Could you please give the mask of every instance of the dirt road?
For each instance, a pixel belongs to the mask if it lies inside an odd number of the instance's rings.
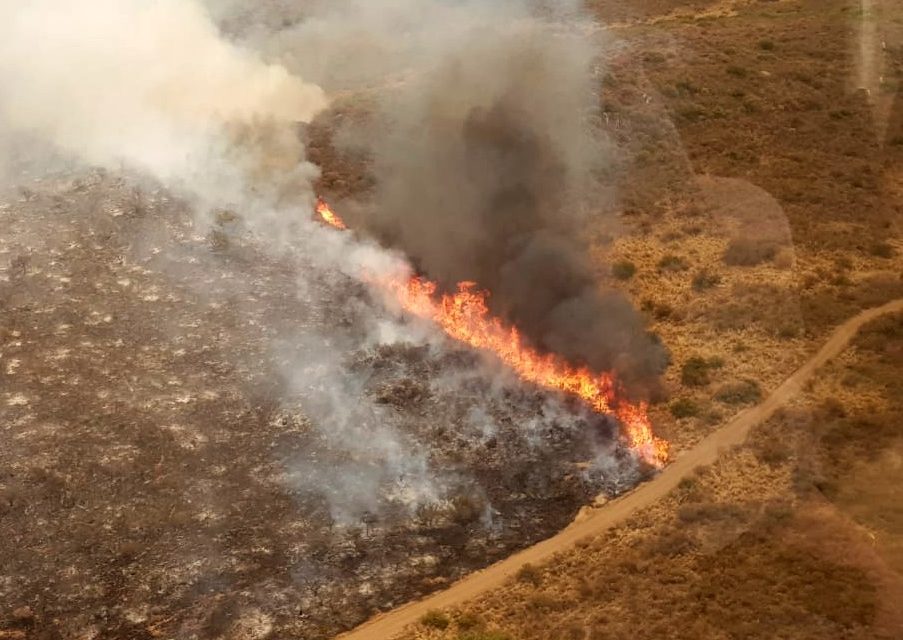
[[[753,426],[767,419],[801,389],[819,367],[841,352],[862,326],[880,315],[903,310],[903,298],[878,307],[864,311],[838,327],[819,351],[761,403],[740,413],[733,420],[675,459],[662,473],[632,492],[613,501],[593,512],[586,518],[572,524],[553,537],[521,551],[483,570],[467,576],[447,589],[377,616],[353,630],[338,637],[344,640],[389,640],[430,610],[454,607],[501,585],[527,563],[538,564],[547,560],[554,554],[572,547],[583,538],[598,534],[623,521],[632,514],[665,496],[685,477],[699,467],[714,462],[722,449],[742,443]]]

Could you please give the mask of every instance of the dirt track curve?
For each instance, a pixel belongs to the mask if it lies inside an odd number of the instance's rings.
[[[578,522],[573,523],[556,535],[460,580],[447,589],[377,616],[357,628],[339,636],[340,640],[389,640],[430,610],[453,607],[501,585],[527,563],[537,564],[548,560],[553,554],[572,547],[583,538],[600,533],[621,522],[635,512],[653,503],[674,489],[682,479],[699,467],[714,462],[722,449],[742,443],[753,426],[767,419],[805,384],[817,369],[842,351],[862,326],[880,315],[903,310],[903,298],[881,306],[864,311],[839,326],[816,354],[786,380],[761,403],[744,411],[691,449],[681,454],[656,477],[630,493],[610,502]]]

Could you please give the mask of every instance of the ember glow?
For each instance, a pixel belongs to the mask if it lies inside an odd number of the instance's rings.
[[[628,446],[645,462],[660,468],[668,460],[668,442],[654,436],[646,403],[632,403],[618,397],[620,391],[616,380],[610,373],[595,373],[585,367],[575,367],[554,354],[543,355],[525,343],[516,327],[509,326],[491,315],[487,306],[488,292],[478,289],[475,282],[460,282],[456,293],[437,295],[437,284],[416,275],[405,280],[386,278],[375,281],[379,286],[391,294],[407,312],[435,323],[449,336],[472,347],[491,352],[522,379],[543,387],[557,390],[580,397],[597,413],[616,416],[622,426],[623,436]],[[347,229],[343,221],[320,199],[316,210],[324,221],[339,229]]]

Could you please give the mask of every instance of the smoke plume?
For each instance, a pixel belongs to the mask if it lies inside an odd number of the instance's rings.
[[[308,121],[327,104],[322,90],[290,74],[284,67],[263,62],[258,55],[224,40],[203,7],[192,0],[93,0],[89,3],[72,0],[36,0],[32,2],[8,2],[0,6],[0,131],[32,135],[87,163],[113,169],[124,166],[144,172],[196,198],[204,206],[248,206],[253,201],[277,202],[293,189],[309,196],[309,184],[317,169],[303,162],[303,150],[294,129],[296,123]],[[259,180],[279,168],[278,185]]]
[[[612,194],[601,186],[596,176],[613,160],[605,139],[589,122],[598,109],[599,80],[594,73],[600,44],[591,27],[575,17],[575,9],[538,10],[535,2],[443,2],[427,1],[395,1],[377,11],[366,3],[344,2],[367,20],[337,20],[331,13],[306,21],[276,41],[315,42],[328,61],[338,48],[363,54],[359,65],[343,60],[331,81],[377,86],[380,76],[386,87],[378,93],[379,113],[369,127],[345,130],[342,141],[370,154],[376,188],[353,221],[389,246],[401,249],[419,270],[451,292],[459,281],[474,281],[491,292],[491,310],[518,327],[535,346],[599,370],[613,370],[635,390],[653,385],[665,361],[663,347],[645,331],[643,318],[620,293],[600,289],[598,274],[588,255],[586,228],[611,202]],[[327,73],[288,49],[285,57],[309,75],[328,83]],[[367,81],[359,77],[368,70],[374,75]]]

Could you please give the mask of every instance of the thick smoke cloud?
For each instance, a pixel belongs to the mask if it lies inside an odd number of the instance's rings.
[[[338,82],[361,83],[365,69],[384,79],[386,89],[377,93],[380,110],[373,126],[346,131],[343,141],[370,153],[376,187],[354,221],[389,246],[400,248],[420,270],[452,291],[459,281],[470,280],[491,291],[491,309],[519,327],[536,346],[598,369],[618,371],[622,380],[639,391],[654,383],[666,358],[660,344],[646,333],[643,319],[622,295],[600,289],[596,269],[589,259],[585,235],[590,216],[600,214],[613,198],[594,177],[613,160],[603,137],[588,123],[598,107],[598,79],[594,74],[600,46],[592,29],[575,17],[574,7],[538,8],[535,3],[395,1],[379,10],[350,2],[375,27],[365,31],[357,20],[337,21],[332,13],[306,21],[282,37],[282,41],[317,42],[327,56],[354,34],[365,32],[351,49],[369,52],[360,65],[341,64]],[[316,78],[323,71],[289,51],[285,57]],[[379,84],[371,77],[365,86]]]

